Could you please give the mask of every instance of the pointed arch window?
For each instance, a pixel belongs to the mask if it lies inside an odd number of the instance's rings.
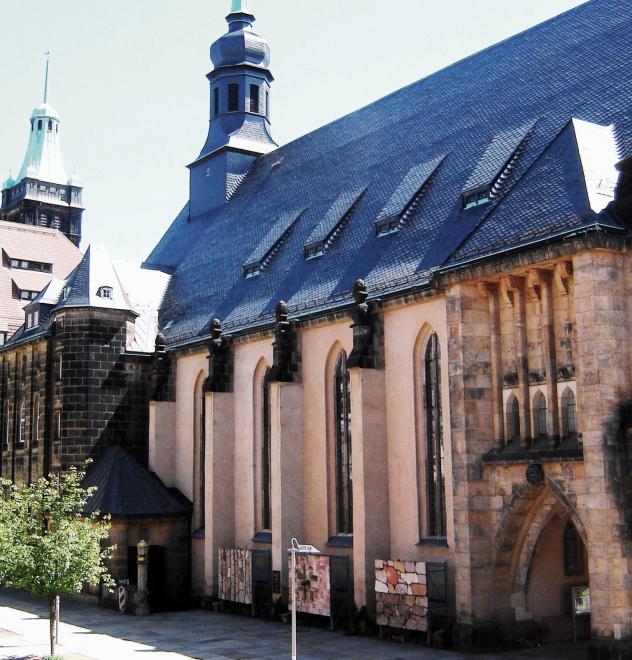
[[[584,550],[582,541],[573,523],[569,520],[566,524],[564,529],[563,536],[564,570],[566,576],[581,575],[584,573]]]
[[[576,409],[576,400],[573,391],[568,387],[564,392],[561,399],[561,410],[562,436],[567,439],[575,439],[577,436]]]
[[[347,354],[343,351],[339,356],[336,366],[334,380],[335,448],[336,476],[336,534],[353,534],[352,460],[351,415],[351,399],[350,376],[347,364]]]
[[[546,438],[548,433],[547,428],[547,407],[545,395],[539,390],[535,395],[533,401],[534,438]]]
[[[261,523],[264,531],[270,531],[272,527],[271,524],[271,425],[270,402],[270,370],[268,367],[262,380],[261,405],[262,406],[261,413]]]
[[[194,433],[193,444],[193,526],[194,530],[204,529],[205,525],[205,473],[204,469],[205,457],[205,431],[204,416],[205,405],[203,387],[205,375],[202,371],[198,376],[194,387],[193,424]]]
[[[511,394],[508,399],[506,405],[507,433],[507,441],[510,443],[519,441],[521,433],[520,424],[520,412],[518,398],[513,394]]]
[[[438,335],[434,332],[430,337],[427,344],[424,357],[424,396],[426,439],[426,482],[427,504],[427,530],[430,537],[445,537],[447,528],[445,501],[445,462],[442,420],[441,387],[441,359]]]

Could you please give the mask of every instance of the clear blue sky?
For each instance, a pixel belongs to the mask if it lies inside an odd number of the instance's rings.
[[[185,165],[193,160],[205,141],[208,124],[208,85],[205,75],[210,69],[209,45],[225,31],[230,0],[110,0],[101,3],[94,0],[3,2],[0,48],[0,77],[3,89],[0,104],[0,180],[19,169],[26,149],[30,112],[41,101],[45,50],[53,51],[50,102],[62,116],[62,150],[69,175],[76,167],[85,184],[84,250],[90,242],[105,243],[114,257],[143,260],[187,199],[188,175]],[[583,3],[579,0],[416,0],[393,2],[383,0],[251,0],[257,19],[255,30],[268,39],[272,50],[272,71],[276,79],[272,89],[273,134],[281,145],[500,40]]]

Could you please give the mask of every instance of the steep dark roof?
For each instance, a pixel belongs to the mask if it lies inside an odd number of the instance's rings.
[[[191,507],[174,496],[156,476],[146,470],[122,447],[111,447],[92,467],[86,476],[83,484],[85,488],[95,486],[97,490],[93,497],[87,502],[86,513],[98,512],[110,514],[115,518],[171,516],[187,515]]]
[[[594,0],[447,68],[258,159],[243,183],[226,207],[190,224],[184,210],[147,260],[148,267],[175,269],[160,315],[170,346],[207,335],[209,320],[217,316],[231,332],[269,322],[277,300],[285,299],[293,316],[349,301],[351,288],[356,278],[365,277],[370,291],[382,294],[394,289],[424,285],[438,268],[600,222],[621,232],[625,229],[612,217],[598,218],[591,208],[571,120],[575,118],[603,125],[614,123],[621,156],[632,154],[632,16],[629,0]],[[398,231],[377,237],[374,222],[412,168],[444,157]],[[303,247],[342,193],[368,186],[342,229],[321,257],[305,260]],[[244,279],[243,263],[258,250],[281,215],[305,208],[259,276]],[[509,154],[510,162],[492,202],[464,210],[463,193],[469,182],[487,177]],[[513,156],[504,148],[511,140],[519,147]]]

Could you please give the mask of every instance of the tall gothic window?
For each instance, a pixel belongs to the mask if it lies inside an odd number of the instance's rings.
[[[343,351],[340,355],[336,366],[334,379],[335,441],[336,476],[336,533],[341,534],[353,534],[352,462],[351,407],[350,377],[347,365],[347,354]]]
[[[564,392],[561,399],[561,410],[562,432],[562,437],[569,439],[575,439],[577,436],[576,409],[576,400],[573,391],[568,387]]]
[[[19,419],[18,432],[17,443],[19,447],[23,447],[25,443],[26,421],[26,407],[24,401],[21,401],[19,408]]]
[[[440,369],[440,349],[437,334],[433,333],[429,338],[425,352],[424,369],[424,400],[426,424],[426,483],[428,516],[427,520],[428,536],[433,537],[445,537],[447,529],[445,503],[445,461],[442,424],[441,388]]]
[[[270,403],[270,369],[267,369],[262,381],[261,406],[262,406],[261,413],[261,523],[264,531],[271,530],[271,426]]]
[[[520,412],[518,398],[513,394],[511,394],[508,399],[506,404],[507,434],[507,442],[520,441]]]
[[[536,438],[543,438],[547,436],[547,406],[544,394],[539,390],[535,395],[533,401],[534,436]]]
[[[205,525],[205,485],[204,481],[205,475],[204,470],[205,456],[204,399],[203,386],[205,379],[205,375],[202,371],[198,376],[194,389],[194,418],[193,475],[193,530],[204,529]]]

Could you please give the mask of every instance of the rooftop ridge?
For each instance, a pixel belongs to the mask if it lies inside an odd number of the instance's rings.
[[[562,13],[552,17],[494,43],[434,71],[429,74],[393,91],[330,122],[317,127],[305,133],[282,145],[272,153],[263,155],[262,159],[269,156],[278,158],[286,148],[299,142],[328,127],[334,126],[361,112],[365,111],[437,76],[448,72],[488,52],[500,47],[509,42],[519,39],[525,35],[562,19],[575,12],[585,10],[588,5],[598,2],[598,0],[586,0],[585,2]]]

